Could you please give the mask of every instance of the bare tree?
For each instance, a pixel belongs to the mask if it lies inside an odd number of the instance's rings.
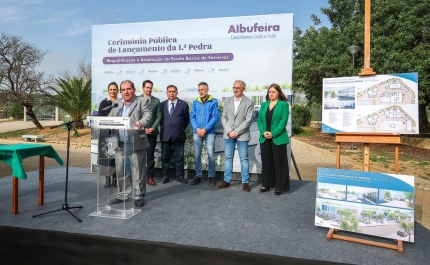
[[[78,66],[75,73],[73,73],[70,69],[58,71],[58,75],[60,79],[64,79],[68,81],[71,81],[75,79],[82,79],[84,83],[88,82],[92,77],[91,66],[91,62],[87,62],[87,59],[85,55],[79,61]]]
[[[32,110],[33,106],[30,102],[36,96],[48,96],[48,87],[52,81],[52,77],[46,75],[41,71],[37,71],[36,68],[42,61],[47,52],[41,50],[34,45],[25,42],[19,37],[11,35],[1,32],[0,37],[0,92],[7,94],[7,100],[20,102],[27,109],[26,114],[30,116],[33,122],[39,130],[43,128]]]

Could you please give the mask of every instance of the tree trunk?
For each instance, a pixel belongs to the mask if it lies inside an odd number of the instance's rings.
[[[419,110],[419,129],[420,133],[430,133],[430,123],[429,123],[426,111],[426,107],[428,106],[421,104],[419,104]]]
[[[30,117],[32,121],[39,130],[45,129],[44,128],[40,123],[32,110],[33,105],[26,103],[22,103],[22,105],[26,107],[27,110],[26,113]]]
[[[76,129],[81,129],[85,128],[84,123],[84,121],[83,120],[79,120],[75,122],[74,123]]]

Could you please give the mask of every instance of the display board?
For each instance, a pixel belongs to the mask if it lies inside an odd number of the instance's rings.
[[[405,241],[414,242],[414,176],[391,174],[324,168],[318,168],[316,195],[315,218],[315,225],[330,228]]]
[[[400,74],[383,75],[330,78],[323,79],[322,122],[322,133],[348,132],[370,132],[409,134],[419,134],[418,105],[418,73],[404,73]]]
[[[246,82],[247,86],[244,94],[253,100],[255,104],[249,149],[250,172],[259,173],[261,169],[258,139],[258,128],[256,123],[261,103],[265,101],[267,89],[271,83],[278,83],[291,100],[293,29],[293,14],[277,14],[271,15],[167,21],[120,24],[96,25],[92,26],[92,96],[93,110],[97,110],[98,104],[107,96],[107,85],[113,81],[119,83],[124,80],[134,81],[138,96],[142,94],[142,81],[149,79],[154,83],[153,95],[162,101],[168,99],[165,92],[167,86],[172,84],[178,87],[178,97],[188,102],[191,108],[192,101],[198,97],[197,83],[204,81],[209,84],[209,93],[219,100],[220,112],[223,108],[223,100],[234,95],[232,87],[235,80],[240,79]],[[220,120],[216,126],[216,171],[223,171],[224,152],[222,135],[223,129]],[[185,168],[194,169],[194,162],[191,126],[188,126],[188,131],[185,155]],[[236,153],[233,171],[240,172],[240,163]],[[158,155],[161,150],[157,147],[156,167],[161,167],[161,162]],[[203,167],[207,166],[206,150],[202,152]],[[286,129],[291,137],[291,117]],[[97,151],[97,143],[93,143],[92,153]]]

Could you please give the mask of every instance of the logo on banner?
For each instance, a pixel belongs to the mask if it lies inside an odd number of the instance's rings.
[[[171,70],[171,73],[181,73],[181,70]]]
[[[121,70],[117,70],[119,71],[115,74],[119,75],[123,75],[122,74],[123,71]]]
[[[126,74],[135,74],[135,71],[126,71]]]
[[[102,150],[107,157],[112,158],[117,154],[120,150],[118,143],[118,138],[114,136],[110,137],[105,138],[106,143],[105,144],[102,148]]]
[[[149,75],[150,74],[156,73],[159,71],[155,70],[148,70]]]
[[[161,72],[160,73],[165,75],[165,73],[166,75],[168,71],[169,70],[165,69]]]
[[[259,32],[263,32],[280,31],[280,25],[267,25],[267,23],[264,24],[266,25],[260,25],[257,23],[256,23],[252,26],[245,26],[241,24],[234,25],[230,25],[228,32],[229,33],[244,33],[246,32],[250,33]]]
[[[229,72],[229,69],[225,68],[221,69],[218,69],[219,72]]]
[[[104,74],[113,74],[113,71],[104,71]]]
[[[215,68],[210,68],[212,69],[206,72],[212,74],[215,72]]]
[[[187,70],[182,72],[185,74],[190,74],[191,70],[189,67],[188,69],[185,69]]]
[[[204,71],[204,69],[194,69],[194,72],[197,73],[203,73]]]
[[[140,75],[143,75],[145,72],[145,70],[143,69],[137,73]]]

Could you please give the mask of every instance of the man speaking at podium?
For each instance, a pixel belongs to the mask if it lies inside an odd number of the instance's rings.
[[[143,97],[137,97],[135,94],[135,85],[129,80],[125,80],[121,82],[120,91],[123,99],[119,99],[114,103],[118,103],[118,107],[112,109],[109,116],[129,117],[133,123],[135,130],[116,130],[112,133],[118,137],[120,151],[115,156],[116,170],[117,174],[118,188],[117,198],[111,200],[108,204],[112,205],[122,203],[129,200],[130,196],[135,200],[133,204],[137,207],[141,207],[144,205],[143,198],[146,192],[146,150],[149,145],[145,131],[146,127],[150,126],[151,116],[151,110],[150,99]]]

